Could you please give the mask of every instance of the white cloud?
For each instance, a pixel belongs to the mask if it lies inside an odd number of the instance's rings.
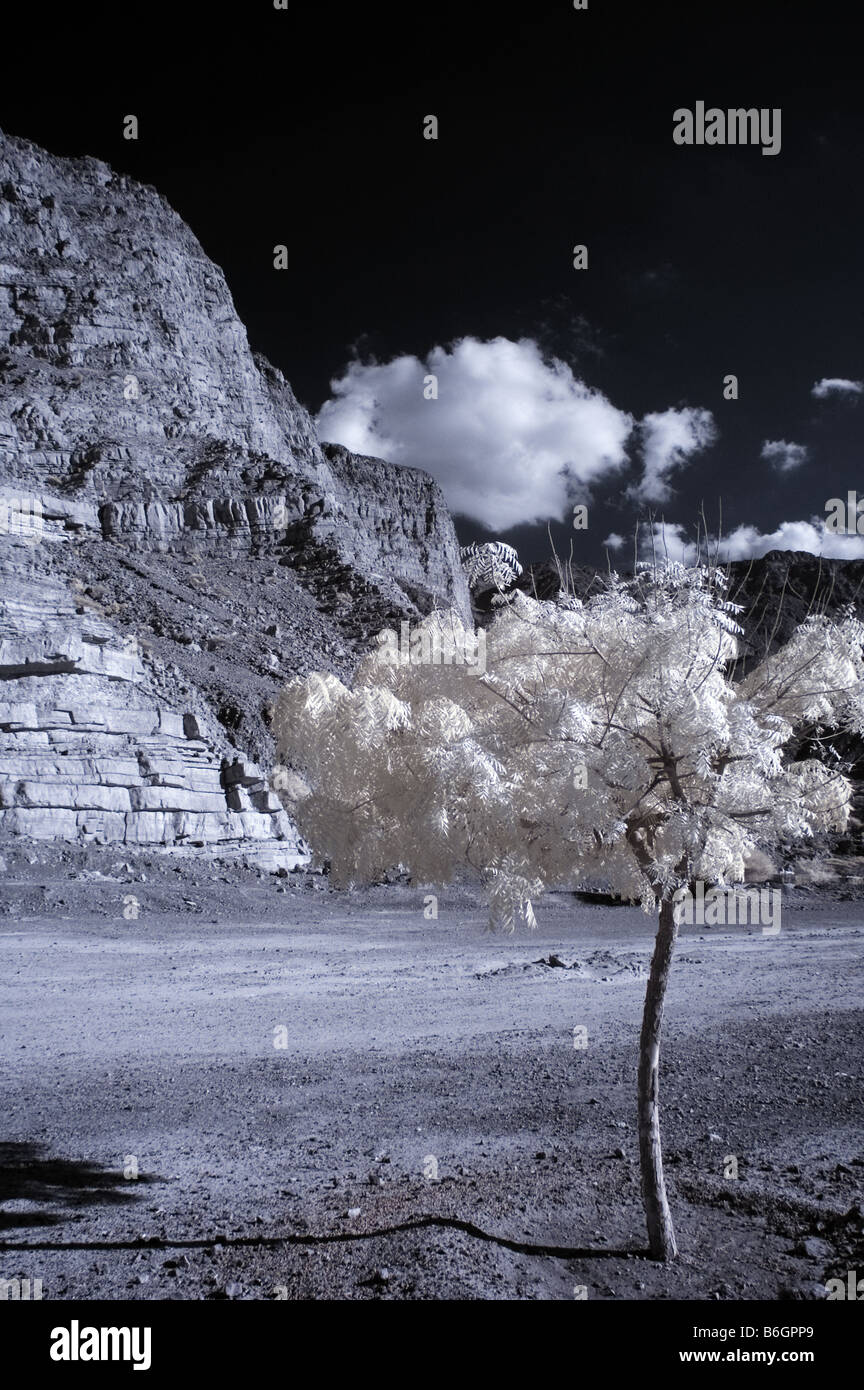
[[[613,532],[605,539],[604,546],[613,550],[619,550],[625,543],[624,537],[617,533]]]
[[[692,456],[711,444],[716,439],[717,431],[711,411],[699,408],[685,407],[646,415],[640,423],[643,459],[643,475],[641,481],[630,489],[630,495],[640,502],[666,502],[673,493],[668,478],[671,472],[684,466]]]
[[[777,471],[783,473],[793,471],[808,461],[809,457],[809,450],[807,446],[785,441],[771,441],[765,440],[761,452],[762,459],[772,462]]]
[[[685,540],[685,527],[677,523],[661,523],[655,522],[650,525],[644,522],[640,527],[639,542],[639,550],[641,559],[650,559],[653,555],[661,562],[667,558],[671,561],[686,564],[694,564],[696,557],[696,543]]]
[[[741,526],[722,539],[719,548],[718,559],[722,562],[760,558],[772,550],[808,552],[829,559],[864,559],[864,535],[836,534],[826,530],[824,520],[814,517],[810,522],[802,521],[784,522],[772,533],[761,533],[755,526]],[[644,527],[640,542],[642,558],[650,557],[652,549],[659,559],[667,554],[670,560],[692,565],[697,559],[696,541],[686,539],[684,527],[676,523],[654,523],[652,528]],[[716,540],[712,538],[710,545],[711,558],[715,556]],[[704,536],[701,543],[701,559],[706,560]]]
[[[435,347],[424,362],[410,354],[385,363],[349,363],[342,377],[331,382],[332,398],[323,405],[317,420],[320,436],[360,453],[427,470],[441,485],[451,509],[497,532],[516,525],[564,518],[573,501],[584,501],[590,485],[621,469],[627,462],[626,443],[633,429],[633,418],[575,377],[565,362],[545,359],[533,339],[514,341],[501,337],[486,342],[467,336],[448,349]],[[424,377],[436,375],[438,399],[424,399]]]
[[[813,384],[811,395],[818,399],[825,399],[833,395],[856,397],[864,392],[864,382],[840,378],[823,378]]]

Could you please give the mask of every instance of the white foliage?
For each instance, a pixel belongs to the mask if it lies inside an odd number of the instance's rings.
[[[523,572],[516,550],[510,545],[500,542],[474,543],[461,549],[460,553],[468,585],[473,594],[493,589],[501,593],[512,586]]]
[[[730,884],[743,878],[745,856],[759,844],[844,826],[848,815],[849,783],[817,761],[789,762],[782,752],[794,731],[810,725],[864,729],[864,626],[853,618],[807,620],[786,647],[737,684],[729,678],[740,632],[721,572],[672,564],[625,581],[613,575],[606,590],[570,609],[518,593],[486,630],[486,672],[466,663],[388,662],[382,645],[362,662],[350,691],[332,676],[315,675],[288,685],[277,706],[276,731],[283,757],[302,771],[313,792],[293,807],[303,834],[331,863],[337,882],[361,882],[402,862],[420,882],[446,882],[457,865],[470,863],[486,876],[493,919],[508,929],[533,921],[530,900],[547,888],[602,878],[619,894],[655,911],[658,901],[694,879]],[[456,614],[432,614],[419,626],[428,633],[448,633],[455,652],[467,636]]]

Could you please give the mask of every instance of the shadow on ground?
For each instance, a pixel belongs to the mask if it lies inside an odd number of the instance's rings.
[[[69,1210],[134,1202],[138,1185],[163,1181],[155,1175],[139,1174],[134,1181],[125,1179],[122,1174],[84,1160],[73,1160],[50,1155],[44,1145],[29,1143],[0,1143],[0,1232],[13,1228],[57,1225],[64,1220]]]

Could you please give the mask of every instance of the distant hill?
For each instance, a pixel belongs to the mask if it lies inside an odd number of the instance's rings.
[[[771,551],[762,558],[747,562],[736,562],[723,567],[729,574],[728,598],[744,608],[738,619],[745,631],[741,641],[744,666],[783,644],[809,613],[823,611],[836,614],[850,604],[859,616],[864,616],[864,560],[825,560],[805,552]],[[515,587],[540,599],[555,599],[561,588],[560,574],[553,561],[528,566]],[[569,586],[577,596],[584,599],[603,585],[605,573],[590,566],[564,566]]]

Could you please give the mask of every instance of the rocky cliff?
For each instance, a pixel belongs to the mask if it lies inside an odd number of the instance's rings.
[[[271,768],[270,707],[284,679],[320,667],[349,677],[358,653],[380,627],[442,604],[470,612],[456,536],[440,491],[429,476],[320,444],[312,421],[279,371],[251,351],[225,281],[187,226],[159,195],[92,159],[63,160],[0,132],[0,677],[0,833],[81,838],[98,822],[102,838],[159,844],[278,841],[296,851],[295,837],[252,759]]]

